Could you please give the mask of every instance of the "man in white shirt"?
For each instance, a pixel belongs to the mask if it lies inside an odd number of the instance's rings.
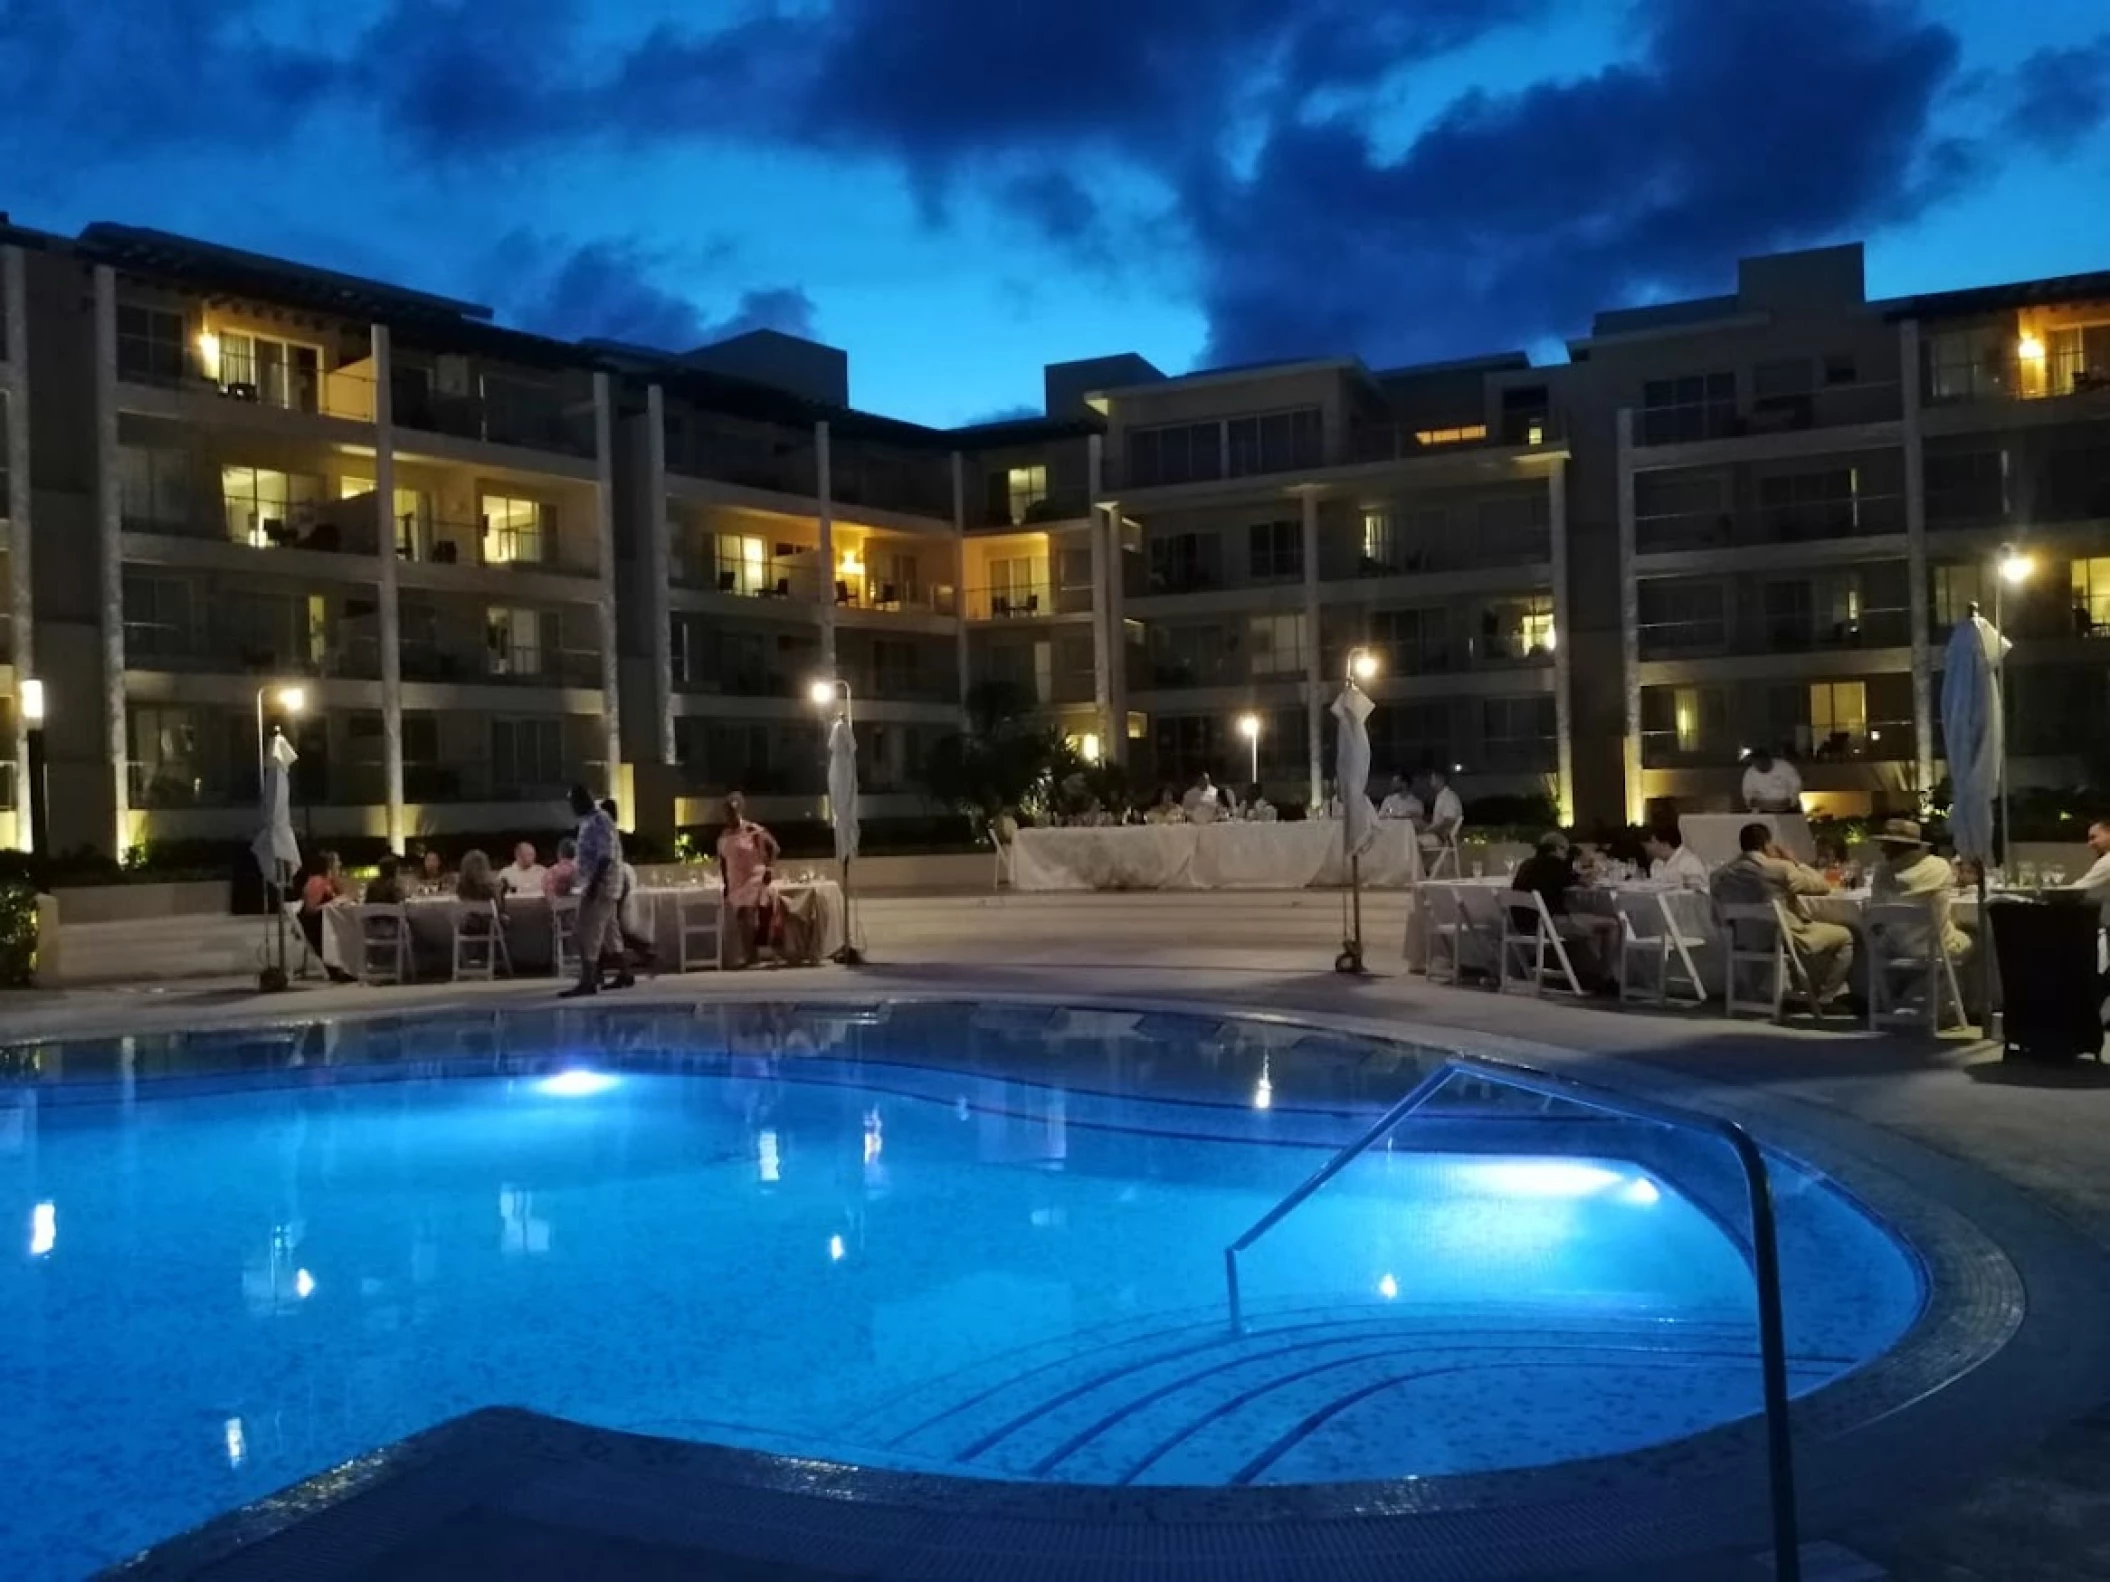
[[[523,841],[516,845],[512,862],[497,872],[495,878],[503,894],[542,896],[548,870],[539,861],[539,854],[533,842]]]
[[[1749,753],[1742,783],[1743,800],[1747,811],[1771,813],[1800,813],[1802,784],[1798,771],[1786,759],[1776,759],[1768,748],[1762,746]]]
[[[1652,881],[1703,893],[1709,890],[1709,871],[1705,862],[1695,853],[1683,845],[1681,833],[1674,822],[1653,827],[1644,837],[1644,849],[1650,861],[1649,874]]]
[[[2088,832],[2087,843],[2095,858],[2094,864],[2076,882],[2075,887],[2101,908],[2106,925],[2110,925],[2110,819],[2093,821]]]
[[[1463,825],[1463,807],[1459,796],[1449,785],[1443,770],[1433,770],[1429,776],[1432,794],[1428,819],[1428,832],[1446,843],[1454,841]]]
[[[1198,823],[1214,822],[1219,810],[1219,795],[1208,774],[1201,773],[1183,798],[1182,805],[1188,821]]]
[[[1381,819],[1420,821],[1424,818],[1425,810],[1421,801],[1410,788],[1404,776],[1395,774],[1392,778],[1390,791],[1380,806],[1379,815]]]

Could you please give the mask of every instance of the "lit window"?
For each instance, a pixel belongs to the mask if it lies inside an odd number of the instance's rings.
[[[535,501],[484,494],[481,500],[484,559],[487,564],[540,563],[546,558],[546,506]]]
[[[1044,464],[1009,468],[1007,474],[1007,489],[1010,517],[1014,525],[1022,524],[1028,520],[1035,506],[1043,502],[1047,496],[1047,471]]]
[[[1484,423],[1447,428],[1415,431],[1415,437],[1418,443],[1424,447],[1439,446],[1485,440],[1489,430]]]
[[[1673,695],[1676,750],[1685,753],[1693,753],[1700,750],[1702,739],[1702,713],[1700,689],[1693,687],[1676,688]]]
[[[1810,725],[1813,744],[1820,749],[1826,744],[1842,738],[1848,744],[1865,738],[1867,726],[1866,692],[1865,683],[1857,682],[1813,683],[1809,690]]]
[[[294,543],[313,522],[314,508],[321,494],[321,479],[248,466],[222,466],[221,487],[229,538],[256,547]]]
[[[2070,569],[2073,602],[2078,636],[2094,635],[2110,627],[2110,556],[2073,560]],[[2083,613],[2086,617],[2086,625],[2081,624]]]

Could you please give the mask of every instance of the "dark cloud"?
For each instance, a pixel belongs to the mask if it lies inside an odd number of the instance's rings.
[[[1067,172],[1050,169],[1020,175],[1005,183],[998,195],[1006,207],[1027,219],[1052,240],[1079,244],[1091,234],[1099,219],[1099,206],[1091,194]]]
[[[1511,96],[1468,95],[1450,106],[1394,161],[1379,160],[1358,127],[1340,120],[1279,128],[1245,181],[1212,176],[1187,189],[1201,253],[1212,362],[1351,350],[1385,362],[1454,355],[1580,329],[1590,312],[1652,291],[1712,285],[1739,254],[1843,236],[1914,216],[1970,172],[1963,149],[1928,145],[1930,112],[1959,60],[1956,38],[1891,0],[1650,0],[1635,13],[1650,27],[1638,59],[1578,80],[1543,84]]]
[[[815,305],[801,288],[781,287],[745,291],[727,316],[713,319],[688,297],[659,285],[654,278],[662,263],[634,242],[606,240],[587,243],[539,265],[533,261],[550,250],[526,234],[516,234],[498,248],[516,285],[504,297],[510,318],[533,330],[569,338],[611,340],[677,352],[764,327],[810,338],[814,331]]]
[[[959,426],[971,428],[1039,419],[1046,415],[1040,406],[1029,404],[1017,404],[1002,407],[968,419]]]
[[[2030,56],[2016,73],[2016,92],[2005,121],[2012,136],[2058,156],[2070,152],[2110,122],[2110,33],[2091,43],[2075,47],[2041,49]]]

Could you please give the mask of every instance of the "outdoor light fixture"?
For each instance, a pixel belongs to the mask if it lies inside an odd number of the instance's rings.
[[[1086,763],[1095,765],[1101,762],[1103,754],[1103,746],[1100,736],[1094,732],[1087,732],[1080,738],[1079,752]]]
[[[1998,570],[2003,581],[2011,585],[2021,585],[2034,573],[2035,565],[2034,558],[2009,546],[2003,546]]]
[[[1367,681],[1375,677],[1379,669],[1379,662],[1375,653],[1368,649],[1358,648],[1351,652],[1348,662],[1349,675],[1354,681]]]
[[[1237,722],[1237,729],[1240,735],[1250,740],[1257,739],[1261,730],[1261,723],[1257,714],[1247,713],[1240,716]]]
[[[2034,334],[2025,334],[2018,342],[2017,350],[2020,357],[2028,361],[2041,361],[2045,356],[2046,349],[2043,341]]]
[[[279,695],[279,701],[282,709],[290,715],[298,715],[304,711],[306,703],[305,689],[298,685],[281,688]]]
[[[838,695],[838,683],[830,680],[816,680],[809,686],[809,698],[816,707],[827,707],[835,701]]]
[[[42,725],[46,715],[46,705],[44,685],[40,679],[25,678],[18,684],[18,702],[24,722],[31,725]]]

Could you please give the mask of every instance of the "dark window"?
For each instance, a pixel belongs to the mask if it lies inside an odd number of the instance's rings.
[[[1735,374],[1724,372],[1645,382],[1640,441],[1644,446],[1689,442],[1732,435],[1737,425]]]
[[[1152,538],[1149,543],[1150,584],[1152,593],[1186,592],[1221,585],[1222,551],[1221,536],[1216,533],[1181,533]]]
[[[1273,521],[1249,526],[1249,572],[1254,580],[1295,578],[1302,576],[1304,567],[1302,525],[1297,521]]]
[[[1486,699],[1482,704],[1483,754],[1489,769],[1536,769],[1550,767],[1556,756],[1556,718],[1554,698],[1544,694],[1525,697]]]
[[[118,377],[125,380],[161,384],[179,384],[191,370],[183,314],[135,305],[120,304],[116,312]]]
[[[1222,476],[1221,424],[1213,422],[1140,429],[1128,435],[1128,482],[1135,486],[1170,485],[1217,479]]]
[[[1930,449],[1925,458],[1926,516],[1929,525],[1954,526],[1988,525],[2003,522],[2007,516],[2007,464],[2004,450],[1941,453]]]
[[[1316,407],[1230,420],[1227,426],[1230,475],[1235,477],[1287,471],[1321,465],[1321,413]]]

